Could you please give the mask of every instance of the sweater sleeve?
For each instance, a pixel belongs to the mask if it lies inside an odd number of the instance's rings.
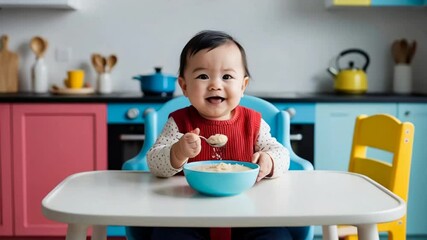
[[[178,141],[183,135],[183,134],[179,132],[178,128],[173,118],[169,118],[156,142],[148,152],[147,155],[147,162],[151,173],[159,177],[170,177],[183,170],[182,168],[176,169],[172,167],[170,160],[170,154],[172,145]]]
[[[261,118],[261,124],[258,138],[256,144],[255,151],[261,151],[266,153],[272,158],[273,162],[273,174],[270,178],[278,177],[284,175],[289,168],[290,164],[290,155],[288,149],[278,142],[275,138],[271,136],[270,129],[269,125]]]

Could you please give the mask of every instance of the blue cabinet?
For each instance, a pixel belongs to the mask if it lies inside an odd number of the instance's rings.
[[[372,6],[421,6],[423,5],[425,0],[372,0],[371,5]]]
[[[387,113],[395,116],[397,112],[397,107],[395,103],[383,103],[379,104],[375,103],[318,103],[316,106],[315,144],[315,169],[324,170],[338,170],[347,171],[349,159],[355,120],[357,115],[364,114],[369,115],[379,113]],[[381,154],[381,156],[387,153],[373,152],[371,156],[378,156],[375,154]]]
[[[417,234],[420,235],[427,235],[427,175],[426,173],[427,169],[427,146],[426,142],[427,134],[427,104],[423,103],[408,103],[410,104],[398,103],[398,113],[397,117],[402,121],[408,121],[414,123],[415,129],[413,151],[411,166],[410,182],[407,212],[407,233],[413,235]]]
[[[409,6],[413,6],[418,7],[427,5],[427,1],[425,0],[325,0],[326,5],[328,8],[343,7],[391,7],[398,6],[402,7]]]
[[[315,150],[315,169],[326,170],[338,170],[347,171],[356,115],[365,114],[369,115],[381,113],[387,113],[397,117],[402,121],[411,121],[415,126],[415,134],[412,159],[407,214],[407,232],[408,236],[420,235],[427,236],[427,193],[426,189],[427,183],[427,163],[426,159],[427,153],[426,141],[427,133],[427,105],[423,103],[351,103],[318,103],[316,107]],[[371,157],[392,158],[391,154],[384,152],[372,152]]]

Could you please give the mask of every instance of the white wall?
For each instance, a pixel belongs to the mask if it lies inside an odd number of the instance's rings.
[[[113,72],[114,86],[115,91],[139,91],[139,82],[131,79],[133,75],[153,73],[153,66],[163,66],[165,73],[176,74],[178,70],[179,55],[184,44],[198,31],[206,29],[224,30],[234,36],[246,48],[251,73],[253,78],[250,87],[250,91],[296,92],[332,91],[332,81],[326,70],[334,56],[346,48],[357,47],[365,50],[371,55],[371,64],[368,69],[369,92],[391,92],[392,62],[390,52],[390,46],[393,40],[404,37],[418,42],[418,51],[414,60],[413,67],[416,91],[427,93],[427,70],[425,66],[427,58],[427,8],[355,8],[335,10],[325,9],[323,0],[158,0],[154,1],[142,0],[81,0],[81,8],[76,11],[35,9],[0,9],[0,35],[8,34],[10,39],[9,48],[21,55],[20,76],[21,91],[30,90],[30,68],[35,58],[28,45],[31,38],[36,35],[44,36],[50,44],[46,57],[50,72],[49,83],[62,84],[67,69],[82,68],[87,71],[87,80],[93,83],[95,78],[95,72],[90,63],[90,55],[95,52],[107,55],[113,53],[118,54],[119,62]],[[67,62],[59,62],[55,57],[55,51],[71,48],[71,59]]]

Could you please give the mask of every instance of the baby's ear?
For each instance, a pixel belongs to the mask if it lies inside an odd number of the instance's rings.
[[[185,97],[186,95],[187,97],[187,85],[184,78],[182,77],[178,77],[178,82]]]
[[[243,97],[243,93],[248,85],[249,81],[249,77],[247,76],[245,77],[244,78],[242,84],[242,95]]]

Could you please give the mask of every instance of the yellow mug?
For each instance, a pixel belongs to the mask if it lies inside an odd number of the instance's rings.
[[[71,70],[67,72],[68,74],[68,78],[64,80],[64,83],[66,87],[71,88],[78,89],[83,87],[84,83],[84,72],[85,71],[77,69],[79,70]]]

